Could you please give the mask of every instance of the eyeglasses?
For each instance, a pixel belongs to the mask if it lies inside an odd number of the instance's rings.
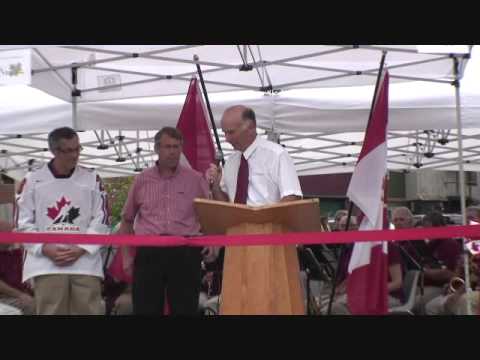
[[[182,148],[182,144],[166,145],[159,145],[161,144],[157,142],[156,145],[159,149],[160,148],[168,150],[172,149],[175,150],[180,150]]]
[[[83,149],[83,147],[81,146],[79,146],[75,148],[69,148],[65,149],[57,148],[58,151],[64,154],[78,153],[82,151]]]

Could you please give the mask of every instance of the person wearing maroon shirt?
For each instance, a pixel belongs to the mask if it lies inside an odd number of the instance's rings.
[[[426,239],[427,250],[431,260],[424,268],[424,294],[422,303],[426,304],[434,298],[442,294],[444,290],[444,286],[450,283],[451,279],[455,276],[455,272],[462,253],[462,247],[460,243],[457,239],[447,238],[449,239]],[[446,225],[445,219],[441,213],[436,210],[425,215],[422,221],[423,227],[437,227]]]
[[[396,245],[389,241],[388,246],[388,273],[387,286],[389,295],[388,300],[388,304],[389,308],[400,305],[404,302],[403,285],[403,266],[401,256],[399,250]],[[331,313],[335,315],[346,315],[350,314],[347,304],[346,285],[346,280],[348,276],[348,265],[353,247],[352,245],[345,250],[340,260],[339,271],[339,275],[338,279],[340,283],[337,288],[335,299],[332,305],[332,309]],[[349,230],[357,230],[358,228],[356,217],[352,215],[350,222]],[[347,216],[343,216],[339,222],[339,231],[345,231],[346,226]],[[323,311],[327,310],[324,306]]]
[[[423,296],[418,295],[413,309],[414,313],[424,313],[426,304],[443,293],[444,286],[449,283],[454,274],[458,259],[461,255],[461,244],[455,239],[424,239],[412,241],[401,241],[400,244],[414,261],[423,267]],[[413,227],[413,216],[409,209],[405,207],[398,207],[393,210],[392,217],[392,221],[396,229],[407,228]],[[423,217],[421,227],[437,227],[446,225],[445,217],[438,211],[432,211]]]
[[[463,257],[459,257],[459,261],[455,273],[455,277],[451,280],[449,284],[444,287],[444,293],[428,302],[426,305],[426,315],[468,315],[467,308],[467,302],[469,301],[471,305],[472,315],[479,315],[480,297],[480,254],[469,254],[469,260],[468,264],[470,277],[470,287],[472,291],[467,296],[465,284],[464,261]]]
[[[34,314],[34,300],[32,291],[26,284],[22,283],[23,251],[21,248],[17,248],[11,245],[4,244],[0,244],[0,304],[3,304],[11,306],[26,315],[30,315]],[[0,232],[9,232],[12,230],[13,226],[4,221],[0,220]]]
[[[183,136],[176,128],[164,127],[154,137],[155,145],[154,149],[158,156],[157,164],[137,175],[130,189],[122,214],[122,222],[118,234],[177,236],[190,237],[200,235],[200,225],[192,203],[195,198],[208,198],[209,190],[208,185],[202,174],[179,163],[182,152]],[[201,249],[197,247],[179,246],[177,247],[138,247],[133,266],[133,274],[132,297],[134,314],[151,315],[163,315],[165,291],[167,294],[171,315],[194,315],[198,313],[198,305],[201,280]],[[214,248],[208,247],[203,250],[204,256],[210,256],[215,253]]]
[[[428,251],[426,243],[424,239],[419,240],[399,241],[397,244],[403,249],[402,253],[405,264],[406,270],[419,270],[421,266],[424,266],[427,261],[428,256],[427,255]],[[395,207],[392,212],[391,220],[396,230],[397,229],[407,229],[419,226],[418,224],[414,224],[414,217],[410,210],[406,207]]]
[[[480,207],[478,206],[470,206],[466,208],[467,224],[471,224],[480,223]]]

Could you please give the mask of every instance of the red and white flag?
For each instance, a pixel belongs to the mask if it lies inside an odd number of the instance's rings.
[[[177,124],[177,129],[181,131],[184,138],[183,155],[181,161],[183,165],[189,166],[203,174],[214,161],[215,157],[215,150],[209,125],[208,116],[201,92],[196,78],[192,78],[188,91],[184,105]]]
[[[204,174],[206,170],[215,159],[215,150],[209,125],[208,116],[201,92],[196,78],[192,78],[190,83],[185,102],[180,115],[177,125],[177,129],[181,131],[184,139],[183,146],[183,153],[181,159],[181,164],[192,168]],[[165,300],[166,307],[164,312],[167,316],[170,312],[168,300],[168,291]]]
[[[363,216],[359,230],[370,230],[383,229],[385,224],[387,224],[384,198],[387,164],[388,92],[389,77],[388,72],[384,72],[380,80],[378,89],[374,101],[372,114],[366,132],[362,149],[348,188],[347,195],[352,202],[359,208]],[[388,294],[387,285],[388,273],[387,242],[363,242],[355,243],[351,256],[348,268],[347,289],[347,297],[349,310],[353,314],[376,315],[388,313]]]

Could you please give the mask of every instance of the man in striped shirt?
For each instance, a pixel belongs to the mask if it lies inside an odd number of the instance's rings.
[[[182,153],[183,136],[176,128],[165,127],[154,136],[155,150],[158,156],[156,165],[145,170],[135,178],[122,213],[122,222],[119,233],[142,235],[172,235],[189,237],[200,235],[200,225],[193,204],[194,198],[207,198],[209,191],[208,184],[201,174],[194,170],[180,165],[180,157]],[[134,314],[155,315],[163,315],[165,293],[166,291],[172,315],[193,315],[197,313],[200,287],[201,261],[200,247],[180,246],[178,247],[138,247],[133,267],[133,285],[132,294]]]

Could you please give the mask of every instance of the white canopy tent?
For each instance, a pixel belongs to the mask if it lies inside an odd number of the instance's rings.
[[[385,46],[353,45],[189,45],[182,46],[156,45],[97,45],[93,46],[26,46],[32,50],[32,85],[66,101],[72,101],[72,91],[75,87],[81,91],[81,96],[75,98],[77,102],[86,102],[127,98],[184,94],[186,86],[191,76],[196,74],[196,63],[193,59],[194,55],[198,56],[209,92],[217,92],[243,90],[286,90],[296,88],[307,88],[353,86],[374,84],[382,51],[388,51],[387,61],[392,81],[425,80],[442,83],[453,82],[452,60],[449,55],[419,53],[416,45],[389,45]],[[77,85],[72,84],[72,69],[77,69]],[[461,61],[461,73],[467,61]],[[13,48],[0,45],[0,50]],[[14,48],[24,48],[25,46],[14,46]]]
[[[196,73],[192,54],[199,54],[217,126],[223,110],[230,105],[241,103],[251,106],[257,111],[259,128],[280,134],[280,139],[293,156],[300,174],[351,171],[359,152],[373,92],[377,64],[383,50],[388,50],[387,63],[393,82],[390,91],[390,136],[389,169],[408,169],[417,166],[451,169],[457,156],[455,131],[446,132],[455,127],[455,101],[452,83],[453,58],[443,55],[419,54],[414,46],[359,47],[323,46],[233,46],[164,46],[34,47],[32,51],[32,85],[60,98],[51,97],[31,87],[19,86],[0,87],[0,133],[3,158],[0,165],[10,176],[21,177],[34,160],[48,159],[50,155],[46,148],[46,133],[56,126],[72,126],[85,131],[81,136],[86,148],[81,161],[87,166],[97,167],[104,176],[124,175],[144,166],[152,159],[150,140],[155,130],[166,125],[176,126],[190,77]],[[465,128],[470,128],[466,145],[469,171],[477,169],[475,145],[479,132],[474,129],[479,113],[477,92],[463,89],[462,115]],[[71,65],[74,61],[79,68],[77,88],[81,90],[81,97],[75,97],[75,122],[72,115]],[[105,80],[106,75],[119,86],[94,90],[86,85]],[[103,139],[116,144],[105,150],[96,149]],[[235,89],[253,89],[252,75],[257,76],[257,91]],[[447,136],[449,143],[442,146],[434,140]],[[160,78],[158,74],[173,74],[174,79]],[[118,129],[126,138],[119,146]],[[434,158],[424,157],[424,152],[435,152]],[[251,71],[239,71],[239,66],[252,67]],[[155,70],[154,75],[146,75],[145,69]],[[221,73],[223,81],[221,86],[216,76]],[[419,78],[430,81],[406,81]],[[134,153],[139,146],[143,151],[139,154]],[[361,86],[335,87],[344,84]],[[307,71],[311,79],[304,80]],[[171,85],[181,83],[181,89]],[[283,71],[269,71],[280,67]],[[432,128],[438,131],[424,133]],[[302,88],[320,86],[325,88]],[[177,92],[182,95],[168,95]]]
[[[453,58],[448,55],[418,53],[415,45],[398,46],[245,46],[217,46],[17,46],[32,49],[32,87],[18,85],[0,88],[0,166],[8,175],[18,178],[30,167],[50,158],[45,141],[47,132],[58,126],[73,126],[80,130],[85,150],[80,159],[84,165],[98,168],[103,176],[129,175],[153,161],[151,138],[156,130],[165,125],[176,126],[190,78],[197,73],[193,54],[198,54],[217,127],[224,108],[240,103],[253,107],[257,114],[259,128],[266,132],[277,134],[292,155],[300,175],[351,171],[360,150],[382,51],[387,51],[386,64],[391,76],[390,107],[389,169],[435,168],[440,169],[457,169],[457,147],[456,126],[453,65]],[[476,146],[480,131],[475,128],[480,115],[479,94],[473,80],[479,72],[474,58],[467,67],[466,77],[462,81],[462,120],[467,130],[465,137],[466,170],[478,170],[480,158]],[[77,86],[72,85],[72,67],[77,69]],[[463,74],[467,59],[459,55],[460,69]],[[71,96],[74,88],[80,90],[80,96]],[[11,46],[0,46],[0,50],[12,50]],[[108,149],[97,149],[102,144],[110,145]],[[448,143],[441,145],[437,140],[446,139]],[[225,142],[223,146],[228,154],[230,147]]]

